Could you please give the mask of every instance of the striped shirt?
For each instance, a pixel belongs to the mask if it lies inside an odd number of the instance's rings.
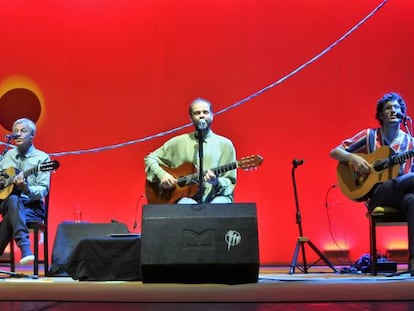
[[[386,140],[382,133],[381,128],[377,128],[375,129],[366,129],[362,130],[350,138],[346,139],[342,141],[342,145],[346,151],[353,153],[361,153],[366,154],[374,152],[378,148],[384,146],[388,146],[396,153],[402,153],[411,150],[413,150],[414,144],[413,138],[405,132],[399,129],[399,135],[390,145]],[[402,169],[404,174],[410,172],[414,172],[414,164],[412,158],[410,158],[402,164]]]

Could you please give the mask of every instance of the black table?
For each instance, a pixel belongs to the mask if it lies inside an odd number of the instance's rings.
[[[51,267],[49,273],[50,276],[68,276],[68,273],[66,272],[64,267],[75,248],[82,239],[89,238],[102,238],[106,237],[110,234],[117,233],[128,233],[128,229],[125,223],[112,222],[114,223],[62,223],[58,225],[53,246]]]
[[[140,260],[141,240],[139,236],[125,236],[121,237],[87,238],[82,239],[75,248],[64,267],[66,272],[75,280],[86,281],[106,281],[117,280],[128,281],[141,280],[141,269]]]

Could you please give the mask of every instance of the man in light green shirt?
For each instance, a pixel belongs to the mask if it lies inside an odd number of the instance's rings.
[[[181,188],[180,177],[183,175],[175,175],[173,170],[179,168],[185,163],[192,163],[199,167],[199,135],[202,135],[203,145],[203,192],[200,198],[199,193],[190,197],[184,195],[177,197],[175,201],[170,203],[230,203],[234,202],[234,191],[237,173],[235,169],[227,166],[236,162],[236,153],[233,144],[228,138],[215,134],[211,129],[211,124],[213,120],[212,104],[208,101],[202,98],[197,98],[190,104],[189,113],[195,128],[194,132],[183,134],[172,138],[156,150],[147,155],[144,159],[145,163],[145,168],[148,182],[157,184],[161,192],[165,190],[179,192],[173,189]],[[188,172],[191,176],[192,185],[199,181],[196,173]]]

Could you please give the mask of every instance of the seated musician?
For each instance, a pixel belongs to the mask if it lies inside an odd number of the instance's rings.
[[[213,170],[217,167],[236,161],[236,153],[233,144],[228,138],[215,134],[211,129],[213,118],[212,103],[202,98],[197,98],[191,102],[189,109],[190,118],[195,128],[193,132],[179,135],[170,139],[157,149],[144,157],[147,182],[157,185],[153,191],[147,191],[147,198],[149,203],[181,203],[185,204],[206,203],[232,203],[234,199],[234,191],[236,183],[236,170],[230,170],[216,175]],[[202,135],[203,145],[202,152],[203,158],[202,167],[204,172],[202,186],[202,194],[199,190],[198,183],[199,179],[195,178],[188,186],[177,187],[178,177],[193,174],[198,175],[198,172],[190,171],[186,172],[187,168],[199,167],[199,135]],[[166,198],[162,198],[157,188],[173,192]],[[190,167],[186,165],[191,163]]]
[[[377,103],[376,110],[376,118],[379,122],[380,128],[364,129],[360,131],[352,137],[345,140],[330,152],[331,157],[342,162],[348,162],[357,176],[363,176],[360,188],[360,195],[366,192],[365,196],[355,199],[366,200],[369,211],[373,209],[377,206],[386,206],[398,209],[406,216],[408,223],[408,232],[409,258],[410,268],[414,270],[414,167],[412,158],[408,157],[402,158],[402,163],[398,164],[400,167],[396,169],[396,174],[384,182],[376,180],[374,176],[382,176],[377,171],[373,171],[373,164],[379,160],[388,159],[390,151],[393,153],[402,153],[413,150],[414,142],[410,134],[404,131],[400,127],[402,121],[406,120],[406,105],[403,99],[399,94],[393,92],[385,94]],[[382,153],[382,149],[388,152],[387,156],[380,158],[376,158],[376,154]]]
[[[25,177],[24,173],[36,167],[40,163],[51,160],[45,152],[39,150],[34,147],[33,141],[36,131],[36,125],[29,119],[23,118],[15,121],[13,125],[13,136],[16,147],[7,152],[0,162],[0,170],[2,173],[2,178],[12,179],[10,186],[3,188],[0,193],[0,212],[3,217],[0,227],[0,255],[3,253],[8,243],[14,238],[21,252],[21,257],[20,264],[28,264],[34,261],[34,256],[30,246],[29,233],[26,223],[32,221],[42,221],[45,216],[45,207],[43,201],[49,191],[50,183],[50,176],[49,172],[38,171]],[[9,169],[13,169],[13,173],[9,173]]]

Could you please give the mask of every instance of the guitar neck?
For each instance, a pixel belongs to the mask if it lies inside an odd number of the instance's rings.
[[[218,175],[223,173],[237,168],[238,166],[238,161],[227,164],[211,169],[214,173],[217,177]],[[198,173],[194,173],[189,175],[183,176],[178,178],[178,183],[184,182],[188,183],[190,181],[196,181],[199,176],[199,174]],[[206,170],[205,170],[203,175],[208,171]]]
[[[236,169],[238,166],[237,162],[234,162],[224,165],[218,167],[213,169],[212,170],[217,177],[218,175],[226,172],[232,170]]]
[[[23,172],[24,178],[27,178],[28,176],[33,174],[37,172],[38,170],[38,166],[34,166],[36,167],[33,167]]]
[[[405,162],[407,160],[413,157],[414,155],[414,151],[412,150],[408,150],[410,151],[402,152],[404,153],[394,155],[390,157],[390,165],[401,164]]]

